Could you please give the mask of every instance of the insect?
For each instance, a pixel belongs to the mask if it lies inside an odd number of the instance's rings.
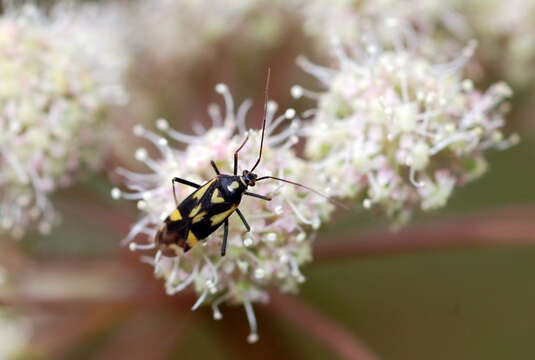
[[[167,217],[155,237],[155,241],[164,255],[173,256],[180,248],[186,253],[201,240],[205,239],[222,225],[224,225],[224,234],[221,249],[221,255],[225,256],[228,234],[228,219],[233,213],[237,213],[244,225],[246,230],[250,232],[250,227],[241,211],[238,207],[244,195],[270,201],[270,197],[247,191],[249,187],[254,187],[256,182],[268,179],[274,179],[302,187],[321,196],[331,199],[315,190],[301,184],[272,176],[265,176],[259,177],[254,172],[261,160],[266,122],[268,93],[269,89],[270,69],[268,69],[265,91],[264,111],[261,140],[258,158],[251,170],[243,170],[242,174],[238,176],[238,154],[248,141],[248,135],[234,153],[234,164],[233,175],[221,174],[214,161],[210,163],[217,176],[204,184],[200,185],[184,179],[176,177],[172,179],[173,194],[177,208]],[[179,204],[177,200],[175,190],[175,182],[197,189]]]

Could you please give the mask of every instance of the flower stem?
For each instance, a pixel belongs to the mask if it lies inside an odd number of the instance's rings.
[[[500,209],[477,215],[458,217],[431,223],[419,224],[397,232],[385,230],[361,232],[354,236],[343,236],[325,241],[318,241],[314,251],[315,259],[319,261],[328,261],[354,258],[360,256],[376,256],[409,252],[428,251],[440,249],[485,247],[495,245],[514,245],[535,244],[535,206],[517,206]]]
[[[96,358],[99,360],[108,360],[126,358],[131,360],[142,359],[168,359],[180,344],[188,330],[193,326],[195,317],[199,317],[194,313],[186,312],[170,312],[167,308],[159,309],[142,309],[124,322],[114,334],[112,338],[109,342],[101,351]]]
[[[379,358],[368,347],[359,341],[354,335],[350,333],[334,321],[322,314],[311,306],[296,298],[283,295],[274,292],[270,294],[271,301],[267,308],[278,316],[283,317],[306,333],[322,343],[326,346],[341,359],[366,360],[374,360]]]

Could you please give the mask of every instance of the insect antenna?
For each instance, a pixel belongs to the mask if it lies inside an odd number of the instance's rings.
[[[268,94],[269,90],[270,75],[271,69],[269,66],[266,80],[265,91],[264,113],[263,118],[262,132],[259,156],[255,164],[249,172],[253,172],[260,162],[262,154],[263,144],[264,139],[266,122],[267,114]]]
[[[288,180],[272,176],[263,176],[256,179],[257,182],[262,180],[271,179],[272,179],[288,183],[296,186],[301,187],[318,195],[326,199],[333,204],[337,206],[339,206],[345,209],[345,210],[349,210],[349,208],[344,204],[314,189],[302,184]]]

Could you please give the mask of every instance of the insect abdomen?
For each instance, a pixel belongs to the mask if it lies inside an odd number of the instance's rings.
[[[189,250],[192,246],[186,242],[188,236],[189,226],[187,219],[183,219],[178,209],[175,209],[166,219],[164,223],[157,233],[155,239],[156,244],[158,244],[163,251],[164,255],[173,256],[179,248],[182,248],[184,252]]]

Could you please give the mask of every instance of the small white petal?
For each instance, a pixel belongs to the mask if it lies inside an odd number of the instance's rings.
[[[133,131],[134,135],[138,136],[142,136],[145,132],[145,130],[143,126],[139,124],[138,124],[133,127]]]
[[[111,191],[111,197],[116,200],[121,198],[122,194],[121,190],[119,188],[113,187]]]
[[[156,126],[159,130],[164,131],[168,130],[169,126],[169,124],[167,120],[163,118],[159,118],[156,122]]]
[[[220,94],[224,94],[224,93],[228,92],[228,88],[226,84],[222,83],[220,83],[215,86],[215,91]]]
[[[291,108],[290,108],[286,110],[284,115],[287,119],[291,119],[295,117],[296,116],[296,112],[295,109]]]
[[[147,159],[148,154],[146,149],[144,148],[138,148],[135,153],[135,159],[139,161],[143,161]]]
[[[248,342],[252,344],[257,342],[259,339],[259,338],[258,334],[249,334],[247,340]]]
[[[295,86],[292,86],[290,91],[292,96],[293,97],[297,99],[302,97],[303,95],[303,88],[297,85],[293,85]]]

